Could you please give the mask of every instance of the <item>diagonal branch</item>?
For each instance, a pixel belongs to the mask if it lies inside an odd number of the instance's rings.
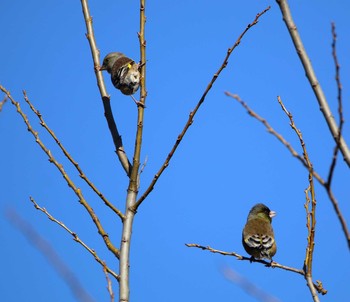
[[[102,200],[105,204],[106,205],[111,209],[123,220],[124,216],[122,212],[118,209],[110,202],[106,199],[106,198],[96,187],[89,179],[82,170],[79,165],[72,157],[68,152],[60,141],[55,134],[48,126],[45,122],[41,114],[33,105],[30,101],[26,93],[26,91],[23,91],[24,97],[25,100],[30,107],[32,111],[36,114],[40,121],[41,126],[45,128],[45,129],[51,136],[53,138],[64,154],[77,170],[79,173],[79,175],[90,187]]]
[[[286,25],[291,37],[298,55],[305,71],[306,75],[313,90],[319,105],[320,109],[323,114],[326,121],[333,137],[336,143],[339,132],[338,126],[330,109],[327,101],[321,86],[317,78],[313,68],[310,60],[305,49],[292,17],[287,0],[276,0],[279,6],[283,16],[283,19]],[[341,136],[338,144],[341,151],[344,159],[348,166],[350,167],[350,151],[343,137]]]
[[[119,259],[119,251],[112,243],[109,238],[109,235],[105,231],[102,225],[94,211],[87,201],[85,199],[80,189],[75,184],[64,170],[63,165],[58,162],[40,139],[37,131],[33,129],[27,117],[21,109],[20,104],[13,99],[9,92],[4,87],[0,86],[0,90],[1,90],[7,95],[11,102],[14,107],[16,107],[18,113],[22,118],[27,127],[27,129],[34,137],[36,142],[48,157],[49,158],[49,162],[54,164],[61,174],[70,188],[71,188],[78,198],[81,205],[82,204],[89,214],[97,228],[99,233],[103,239],[108,249]]]
[[[81,0],[81,2],[84,18],[86,25],[87,32],[86,36],[89,42],[90,47],[92,55],[94,65],[94,69],[100,94],[102,99],[105,112],[105,116],[110,132],[112,136],[118,158],[127,175],[130,177],[132,167],[130,162],[128,159],[123,146],[121,135],[120,135],[114,119],[110,103],[110,97],[107,93],[103,78],[103,73],[99,70],[100,64],[99,55],[99,51],[97,47],[92,24],[92,17],[90,14],[87,0]]]
[[[168,155],[163,164],[159,170],[155,175],[149,186],[143,194],[139,199],[134,206],[135,211],[136,210],[153,189],[159,178],[166,168],[168,167],[169,163],[190,126],[192,125],[194,117],[205,99],[210,90],[224,68],[227,66],[229,58],[234,49],[239,45],[242,39],[249,29],[258,23],[260,17],[267,12],[270,8],[270,6],[261,12],[257,14],[253,22],[249,24],[246,28],[240,35],[232,47],[228,49],[225,57],[223,62],[212,78],[196,106],[193,110],[189,115],[188,119],[182,131],[178,136],[176,140],[174,145]]]
[[[272,127],[264,118],[259,115],[248,106],[237,94],[232,94],[226,91],[226,95],[231,97],[238,101],[247,111],[249,115],[261,122],[264,125],[268,132],[275,136],[291,153],[295,157],[302,163],[305,168],[308,168],[305,159],[293,148],[289,142],[287,142],[283,136],[275,130]],[[315,178],[325,189],[331,202],[340,222],[348,244],[349,249],[350,247],[350,233],[348,229],[346,221],[340,209],[337,201],[331,189],[331,187],[327,187],[326,181],[313,169],[313,175]]]
[[[48,218],[49,219],[59,225],[71,235],[72,235],[74,241],[75,241],[84,247],[94,258],[103,268],[105,270],[110,274],[117,280],[119,281],[119,275],[117,274],[107,266],[103,260],[97,255],[96,251],[92,249],[78,237],[77,233],[74,232],[70,229],[63,223],[55,218],[44,208],[39,206],[37,203],[34,199],[34,198],[30,197],[30,200],[33,204],[35,208],[36,209],[44,213]]]
[[[95,301],[92,298],[82,285],[79,280],[74,273],[67,264],[63,261],[59,255],[49,242],[42,237],[33,227],[30,223],[22,218],[13,208],[9,208],[6,212],[7,219],[13,224],[38,251],[42,253],[45,258],[52,267],[58,274],[66,284],[69,288],[77,301],[86,302],[91,302]]]

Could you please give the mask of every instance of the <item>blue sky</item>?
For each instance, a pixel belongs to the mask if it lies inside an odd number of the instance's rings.
[[[249,210],[256,202],[263,202],[278,213],[273,223],[278,249],[274,260],[285,265],[302,268],[306,245],[304,191],[308,184],[306,171],[289,152],[235,101],[224,95],[224,91],[236,93],[261,115],[301,153],[300,145],[277,101],[278,94],[294,116],[296,124],[302,132],[314,167],[324,179],[327,175],[334,143],[307,80],[282,19],[278,6],[274,1],[161,1],[147,3],[146,11],[147,69],[147,103],[141,159],[149,158],[142,174],[140,192],[144,191],[161,165],[211,78],[222,62],[228,49],[258,12],[271,5],[271,9],[247,34],[210,92],[168,168],[137,213],[133,232],[131,258],[131,301],[256,301],[235,284],[224,278],[223,268],[229,267],[281,301],[312,301],[304,280],[295,274],[185,247],[184,243],[196,243],[224,250],[245,254],[241,242],[241,232]],[[44,142],[80,187],[117,246],[120,239],[120,223],[80,179],[23,101],[23,89],[65,146],[98,188],[120,208],[124,209],[127,180],[114,152],[97,87],[84,21],[79,1],[44,2],[40,1],[2,1],[0,5],[1,46],[0,51],[0,84],[6,87],[21,106]],[[61,228],[51,222],[30,203],[29,196],[72,229],[114,269],[118,270],[118,262],[108,253],[91,220],[57,171],[37,145],[12,105],[8,102],[0,113],[1,154],[0,159],[1,206],[0,233],[2,262],[0,289],[1,301],[76,301],[65,283],[45,258],[5,217],[8,210],[14,210],[48,241],[95,301],[109,301],[105,277],[99,264]],[[335,21],[338,35],[338,48],[346,123],[350,115],[349,96],[350,47],[348,15],[350,5],[345,1],[312,1],[291,2],[293,16],[333,113],[337,116],[337,93],[333,60],[331,56],[331,22]],[[321,301],[342,301],[346,297],[350,270],[349,253],[340,224],[323,188],[316,184],[317,208],[316,244],[314,258],[314,280],[321,280],[329,293]],[[121,51],[138,61],[139,2],[135,1],[89,1],[97,43],[102,56],[112,51]],[[104,74],[114,113],[128,156],[132,158],[137,110],[132,100],[113,88],[108,74]],[[339,159],[333,182],[333,190],[348,224],[350,219],[350,203],[349,169]],[[347,122],[344,127],[344,137],[350,145],[349,126]],[[114,291],[118,292],[118,285],[113,279]]]

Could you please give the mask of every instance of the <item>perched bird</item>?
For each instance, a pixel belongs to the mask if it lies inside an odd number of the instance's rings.
[[[135,93],[139,88],[141,75],[139,69],[139,64],[136,63],[131,59],[127,57],[123,54],[119,52],[113,52],[106,55],[100,68],[100,70],[107,70],[107,72],[111,74],[111,80],[114,86],[118,89],[125,95],[131,95]]]
[[[248,215],[247,221],[243,230],[242,235],[242,240],[243,246],[247,253],[251,255],[253,258],[258,259],[266,258],[271,260],[275,254],[277,249],[276,244],[274,237],[274,233],[271,225],[272,219],[276,214],[275,212],[270,210],[265,204],[259,203],[252,207]]]

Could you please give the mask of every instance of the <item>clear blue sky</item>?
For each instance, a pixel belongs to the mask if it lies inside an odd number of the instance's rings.
[[[271,5],[271,9],[247,35],[232,55],[229,64],[213,87],[169,167],[159,181],[155,189],[139,209],[133,231],[131,259],[131,301],[173,302],[178,301],[257,301],[223,276],[222,268],[230,267],[275,297],[285,302],[312,301],[304,280],[299,275],[185,247],[184,243],[196,243],[245,254],[241,242],[241,232],[250,206],[262,201],[279,214],[273,221],[278,248],[274,261],[302,269],[306,243],[304,191],[308,184],[306,171],[288,151],[255,120],[248,116],[238,103],[224,95],[224,91],[236,93],[261,115],[301,153],[298,141],[276,99],[280,95],[302,132],[315,169],[326,179],[334,144],[297,56],[275,1],[149,1],[146,8],[147,72],[147,97],[142,159],[148,158],[147,165],[142,175],[140,193],[144,191],[164,160],[193,108],[230,47],[258,12]],[[0,51],[0,81],[21,104],[42,139],[76,182],[98,215],[113,241],[118,245],[121,225],[79,178],[25,104],[22,97],[22,88],[85,172],[107,197],[123,210],[125,200],[127,179],[118,162],[105,120],[94,73],[80,1],[0,1],[1,46]],[[89,217],[54,167],[35,143],[13,106],[8,102],[0,113],[1,217],[0,221],[1,265],[0,300],[8,302],[21,301],[76,301],[66,285],[45,258],[5,217],[6,209],[13,209],[34,227],[53,246],[95,301],[109,301],[105,278],[99,264],[62,229],[35,210],[29,200],[30,196],[73,230],[117,272],[119,263],[110,256]],[[338,47],[346,122],[350,119],[350,59],[349,18],[350,4],[345,1],[298,1],[291,3],[294,19],[335,116],[337,107],[334,65],[331,55],[331,21],[337,23]],[[323,188],[316,184],[318,206],[314,268],[314,280],[321,280],[329,293],[321,301],[343,301],[348,295],[348,283],[350,275],[349,252],[340,224]],[[89,1],[97,42],[103,56],[110,51],[120,51],[139,61],[139,48],[137,33],[139,29],[138,1]],[[113,88],[106,73],[105,78],[113,109],[128,155],[132,157],[137,110],[132,100]],[[340,159],[334,175],[333,189],[345,218],[350,223],[350,184],[349,170]],[[344,125],[344,138],[350,143],[349,124]],[[118,292],[117,282],[113,280],[114,292]]]

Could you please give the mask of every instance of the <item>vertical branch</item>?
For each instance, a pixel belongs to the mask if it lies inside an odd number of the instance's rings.
[[[336,45],[337,35],[335,29],[335,25],[336,24],[332,23],[332,35],[333,39],[332,44],[332,54],[334,62],[335,68],[335,79],[337,84],[338,96],[337,94],[338,103],[339,125],[338,129],[338,133],[336,141],[336,146],[334,147],[333,156],[329,171],[327,180],[326,185],[327,190],[331,187],[332,177],[333,179],[333,174],[337,160],[338,151],[339,151],[340,140],[342,135],[342,131],[344,122],[342,100],[342,86],[339,73],[340,67],[337,56],[336,49]]]
[[[313,256],[315,241],[316,213],[316,200],[313,177],[313,167],[308,155],[301,131],[297,128],[294,122],[292,114],[288,111],[282,102],[281,98],[278,96],[278,101],[281,106],[283,110],[287,115],[290,121],[290,125],[297,135],[299,139],[301,146],[303,150],[303,156],[306,163],[309,172],[308,175],[309,186],[305,191],[306,197],[306,201],[305,206],[307,218],[307,227],[308,231],[307,240],[306,254],[304,262],[304,269],[305,275],[304,275],[314,301],[319,302],[319,299],[317,293],[316,288],[312,280],[312,268]],[[309,206],[310,200],[309,193],[311,196],[311,211],[309,210]]]
[[[99,51],[97,47],[92,24],[92,17],[90,14],[87,0],[81,0],[82,9],[86,25],[87,32],[86,36],[89,42],[90,47],[93,59],[95,75],[96,75],[97,83],[103,103],[105,113],[104,114],[116,149],[116,153],[121,164],[127,175],[130,177],[131,169],[131,164],[128,159],[124,150],[122,139],[115,122],[110,104],[110,97],[107,93],[103,78],[102,72],[99,70],[100,64],[99,55],[100,55]]]
[[[146,52],[145,29],[145,24],[146,20],[145,13],[145,0],[140,0],[140,31],[138,34],[140,44],[141,70],[141,96],[138,108],[137,127],[134,152],[133,161],[127,195],[125,217],[123,224],[122,237],[120,251],[120,275],[119,302],[128,302],[130,298],[129,276],[130,268],[130,249],[133,221],[136,212],[133,207],[136,202],[139,184],[139,176],[140,158],[142,142],[143,129],[145,102],[147,94],[145,85],[146,73]]]
[[[276,0],[279,6],[283,16],[283,19],[286,25],[291,37],[295,47],[305,71],[305,73],[313,90],[319,105],[321,112],[322,112],[334,139],[337,143],[337,139],[339,131],[337,124],[331,111],[321,86],[319,82],[313,69],[312,65],[308,56],[294,22],[289,8],[287,0]],[[342,135],[339,140],[339,147],[343,155],[344,160],[350,168],[350,151]]]

